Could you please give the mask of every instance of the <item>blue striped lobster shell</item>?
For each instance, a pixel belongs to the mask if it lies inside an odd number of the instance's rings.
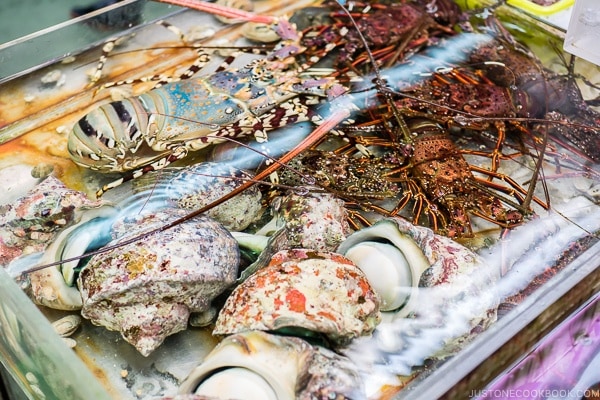
[[[304,50],[298,45],[300,38],[293,25],[284,19],[279,19],[274,28],[283,39],[267,58],[255,60],[241,69],[225,68],[211,74],[168,82],[139,96],[117,101],[101,106],[87,114],[76,123],[69,137],[68,148],[73,161],[82,166],[106,173],[110,172],[129,173],[124,178],[98,191],[99,196],[104,190],[118,185],[124,180],[132,179],[148,171],[159,169],[186,156],[188,152],[224,141],[224,137],[234,138],[253,135],[259,141],[265,141],[269,130],[298,122],[312,120],[318,123],[319,117],[309,109],[310,104],[319,103],[319,98],[338,95],[344,90],[331,79],[321,79],[299,78],[298,68],[288,68],[294,61],[293,56]],[[206,58],[197,65],[205,65],[210,57],[203,53],[199,59]]]
[[[307,119],[307,108],[298,101],[282,109],[278,106],[298,96],[298,91],[291,88],[289,79],[285,85],[278,85],[274,78],[249,81],[257,75],[247,67],[244,71],[222,71],[207,77],[201,77],[169,83],[139,96],[109,103],[92,111],[77,122],[67,143],[74,162],[92,169],[107,172],[121,172],[141,167],[173,153],[175,149],[196,150],[218,141],[221,136],[237,137],[252,134],[259,140],[264,140],[269,129]]]

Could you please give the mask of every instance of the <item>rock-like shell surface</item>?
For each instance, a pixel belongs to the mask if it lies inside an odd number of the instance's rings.
[[[355,232],[337,249],[342,254],[352,246],[364,240],[392,243],[394,235],[400,235],[414,243],[425,258],[429,267],[413,275],[413,282],[417,279],[418,285],[413,286],[410,300],[400,309],[384,313],[383,321],[372,335],[376,339],[372,341],[381,352],[376,362],[386,362],[388,354],[396,368],[405,368],[407,375],[412,367],[428,358],[444,358],[458,351],[469,341],[496,321],[497,299],[493,290],[495,275],[493,270],[476,253],[447,237],[435,234],[431,229],[414,225],[401,218],[386,218],[368,228]],[[357,343],[358,348],[352,350],[359,354],[367,354]],[[374,350],[370,346],[367,351]]]
[[[343,201],[330,194],[324,193],[311,193],[304,195],[290,194],[282,198],[277,208],[278,215],[285,221],[285,226],[289,248],[307,248],[320,251],[333,251],[346,237],[351,232],[347,220],[348,215]]]
[[[212,300],[234,282],[237,274],[239,251],[236,241],[222,225],[208,217],[199,216],[164,231],[155,233],[138,242],[124,245],[92,257],[80,274],[78,282],[83,302],[82,315],[98,325],[121,332],[124,339],[134,345],[143,355],[147,355],[162,343],[165,337],[186,328],[190,312],[201,312],[208,309]],[[114,231],[121,236],[108,245],[114,245],[185,215],[185,211],[177,209],[167,209],[153,213],[127,218],[116,223]]]
[[[78,222],[59,232],[55,237],[53,241],[46,249],[37,265],[42,265],[64,260],[83,255],[92,244],[99,243],[106,243],[109,239],[110,226],[117,212],[115,207],[108,205],[104,205],[100,207],[94,208],[82,207],[79,212]],[[75,271],[81,261],[77,260],[63,263],[58,267],[45,268],[29,273],[32,300],[36,303],[50,308],[66,310],[80,310],[82,305],[81,296],[75,285]]]
[[[426,288],[442,288],[449,301],[456,296],[469,295],[476,295],[483,290],[487,289],[486,283],[491,283],[493,276],[481,258],[473,252],[450,238],[436,234],[429,228],[414,225],[401,218],[387,218],[377,222],[373,226],[357,231],[347,238],[338,248],[338,252],[345,254],[354,246],[363,242],[389,243],[399,248],[404,254],[410,266],[412,278],[407,286]],[[417,301],[413,299],[398,312],[403,316],[413,313],[418,313],[420,308],[418,301],[428,301],[424,298]],[[400,241],[410,241],[412,253],[418,248],[417,254],[410,254]],[[412,265],[417,263],[421,266],[416,268]]]
[[[103,202],[90,200],[85,194],[68,188],[59,180],[52,176],[48,176],[24,196],[12,204],[0,207],[0,265],[6,265],[13,259],[23,254],[36,252],[44,250],[58,232],[77,221],[79,210],[83,207],[99,207]]]
[[[380,319],[378,296],[374,293],[363,273],[350,261],[339,254],[303,249],[282,250],[273,256],[269,265],[259,270],[236,288],[228,298],[217,319],[214,334],[223,335],[252,330],[264,330],[271,331],[288,327],[299,327],[324,334],[332,341],[343,345],[355,337],[371,333]]]
[[[253,175],[243,170],[220,164],[207,162],[192,165],[176,172],[166,185],[165,192],[168,198],[181,208],[194,210],[209,204],[227,194],[248,180],[252,179]],[[246,228],[259,217],[262,211],[261,199],[262,195],[257,185],[253,186],[229,200],[209,210],[206,214],[223,224],[228,229],[232,231],[240,231]]]

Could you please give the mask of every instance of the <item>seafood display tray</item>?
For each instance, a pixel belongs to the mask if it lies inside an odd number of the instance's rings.
[[[562,178],[558,173],[547,180],[547,191],[552,195],[552,210],[515,229],[508,244],[493,246],[484,238],[466,239],[490,265],[502,271],[511,263],[513,273],[498,279],[490,290],[507,296],[520,292],[543,274],[548,263],[560,262],[560,266],[519,303],[455,354],[441,361],[431,361],[417,351],[413,354],[398,354],[399,366],[393,365],[394,353],[390,357],[390,370],[403,370],[411,356],[417,358],[420,373],[394,381],[403,389],[387,398],[402,399],[440,398],[467,398],[493,387],[493,382],[563,320],[600,291],[600,244],[596,238],[600,229],[599,182],[578,173]],[[220,26],[210,16],[194,11],[139,0],[111,6],[111,12],[135,4],[150,10],[140,25],[114,32],[90,34],[86,44],[79,43],[19,68],[12,66],[0,75],[0,184],[5,188],[0,207],[10,204],[39,182],[30,176],[30,166],[51,164],[66,186],[87,193],[92,199],[96,189],[114,178],[101,177],[75,165],[69,158],[64,139],[65,131],[96,104],[108,102],[118,92],[89,88],[87,70],[95,67],[108,37],[121,36],[127,38],[115,51],[120,67],[112,70],[109,58],[106,82],[161,73],[170,74],[195,60],[197,52],[169,49],[168,45],[178,43],[172,33],[154,23],[160,17],[187,32],[198,25],[216,30],[213,38],[239,38],[239,27]],[[0,363],[13,398],[44,399],[150,399],[174,395],[179,384],[219,341],[206,329],[187,329],[167,338],[162,346],[145,358],[118,333],[85,321],[73,336],[76,346],[72,349],[56,334],[50,322],[58,319],[67,313],[34,304],[15,278],[0,267]],[[496,10],[547,64],[562,70],[553,48],[564,39],[564,33],[503,5]],[[83,18],[52,31],[0,48],[0,59],[20,57],[22,50],[54,43],[66,32],[85,32],[92,29]],[[280,15],[301,7],[312,5],[314,1],[282,2],[273,0],[256,2],[257,12]],[[591,83],[600,84],[600,68],[583,61],[576,65],[577,73]],[[104,198],[117,202],[131,187],[124,185],[106,193]],[[456,0],[463,8],[490,6],[494,1]],[[372,391],[391,382],[374,374],[366,386]],[[581,83],[584,98],[595,98],[600,91]],[[425,333],[416,343],[426,348],[428,339]],[[525,178],[517,170],[506,173]],[[429,341],[440,340],[434,334]]]

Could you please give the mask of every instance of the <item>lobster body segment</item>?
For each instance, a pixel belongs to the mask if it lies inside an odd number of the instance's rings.
[[[184,157],[187,153],[223,141],[222,137],[239,137],[253,135],[259,141],[264,141],[268,131],[287,124],[309,120],[306,103],[317,102],[316,98],[326,96],[330,86],[327,80],[306,79],[301,81],[293,71],[279,70],[280,63],[269,59],[253,60],[241,69],[223,69],[208,75],[170,82],[141,95],[104,105],[90,112],[75,125],[69,139],[68,146],[72,159],[79,165],[105,172],[124,172],[146,167],[162,159],[162,165]],[[300,96],[309,97],[303,101],[293,101]]]
[[[426,210],[435,229],[450,237],[468,237],[473,235],[469,214],[473,214],[500,226],[514,227],[523,221],[523,214],[516,210],[507,209],[498,197],[483,190],[478,187],[476,178],[473,174],[470,166],[447,132],[438,124],[430,120],[418,118],[408,122],[410,129],[416,135],[411,144],[412,153],[409,159],[410,174],[419,185],[428,200]]]

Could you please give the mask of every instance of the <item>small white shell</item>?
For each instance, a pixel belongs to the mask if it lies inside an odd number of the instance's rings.
[[[254,11],[254,3],[250,0],[217,0],[215,3],[222,6],[233,8],[245,11]],[[217,15],[214,16],[222,23],[229,24],[239,22],[239,20],[234,19]]]
[[[278,34],[274,31],[270,25],[261,23],[252,22],[248,22],[243,25],[241,30],[242,34],[245,38],[263,43],[269,43],[277,41],[281,39]]]
[[[194,42],[212,37],[214,36],[216,32],[214,26],[204,25],[198,26],[199,25],[191,27],[184,37],[187,42]]]
[[[191,313],[189,318],[189,322],[190,326],[197,327],[204,327],[209,325],[213,322],[216,317],[218,313],[217,309],[215,307],[211,307],[204,311]]]
[[[70,336],[80,327],[82,320],[81,316],[74,314],[69,315],[57,320],[52,323],[52,325],[56,332],[62,337],[66,337]]]
[[[75,348],[77,344],[76,340],[73,339],[68,337],[63,337],[62,339],[65,344],[70,348]]]
[[[31,175],[35,178],[42,179],[47,177],[53,172],[55,168],[53,164],[45,163],[39,163],[34,166],[31,171]]]
[[[40,79],[43,84],[50,84],[59,82],[63,75],[61,71],[57,70],[52,70],[47,73]]]

